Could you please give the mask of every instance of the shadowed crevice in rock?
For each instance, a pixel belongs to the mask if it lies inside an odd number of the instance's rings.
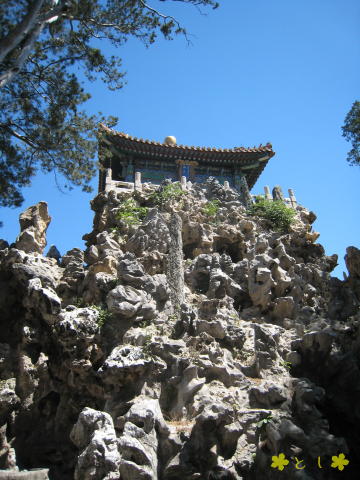
[[[231,262],[235,264],[240,261],[244,258],[243,246],[241,242],[237,242],[231,243],[225,239],[220,238],[215,240],[213,248],[214,252],[218,252],[221,255],[226,254],[231,258]]]

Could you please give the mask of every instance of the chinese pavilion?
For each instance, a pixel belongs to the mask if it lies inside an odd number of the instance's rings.
[[[134,188],[140,182],[150,182],[159,185],[165,178],[174,181],[188,181],[201,183],[211,176],[239,191],[244,184],[251,189],[269,160],[275,154],[270,143],[252,148],[237,147],[230,149],[200,147],[177,145],[175,137],[166,137],[164,143],[134,138],[122,132],[117,132],[101,124],[100,128],[101,136],[99,148],[99,155],[101,166],[99,174],[99,191],[111,189]]]

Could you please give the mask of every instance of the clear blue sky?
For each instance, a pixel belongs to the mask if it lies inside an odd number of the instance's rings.
[[[159,41],[148,49],[134,39],[117,52],[122,58],[128,84],[120,91],[110,92],[100,83],[86,85],[93,97],[85,106],[91,112],[100,110],[105,114],[119,116],[118,129],[135,136],[160,141],[167,135],[175,135],[179,144],[230,148],[237,146],[253,146],[270,141],[276,153],[253,189],[253,193],[262,193],[264,185],[281,185],[283,189],[293,188],[299,202],[316,213],[319,217],[314,226],[321,234],[319,241],[324,245],[327,254],[339,253],[339,266],[334,273],[341,277],[345,269],[343,258],[348,245],[360,246],[359,200],[360,168],[349,166],[345,159],[350,146],[341,135],[341,128],[346,114],[355,100],[360,98],[360,2],[356,0],[306,0],[295,2],[287,0],[221,0],[221,7],[205,16],[198,13],[196,9],[177,2],[156,2],[152,4],[178,17],[192,35],[190,47],[181,37],[171,42]],[[82,235],[90,231],[93,215],[88,203],[95,194],[86,194],[77,189],[64,195],[58,191],[52,175],[35,177],[31,187],[24,190],[25,202],[21,209],[3,209],[0,216],[4,223],[0,236],[12,243],[18,234],[18,214],[27,207],[41,200],[47,201],[53,219],[48,231],[48,245],[56,244],[62,254],[74,247],[83,247]],[[96,191],[97,178],[92,182]]]

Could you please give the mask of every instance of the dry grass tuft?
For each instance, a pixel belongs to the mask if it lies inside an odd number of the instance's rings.
[[[172,420],[167,422],[169,425],[175,427],[177,433],[184,432],[189,432],[191,431],[194,424],[194,422],[190,420],[185,419],[181,419],[179,420]]]

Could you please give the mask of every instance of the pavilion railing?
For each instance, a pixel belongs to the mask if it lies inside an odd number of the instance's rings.
[[[112,172],[111,168],[106,169],[105,190],[107,192],[111,190],[120,191],[127,191],[142,190],[141,172],[135,172],[135,181],[131,182],[121,181],[112,179]],[[295,209],[297,206],[297,201],[293,189],[288,189],[289,197],[284,197],[282,190],[280,186],[275,186],[270,194],[269,186],[264,186],[264,195],[265,199],[273,201],[274,200],[281,200],[288,206]],[[190,190],[193,183],[184,176],[182,176],[180,182],[181,188],[184,190]],[[228,181],[224,181],[225,190],[231,188]],[[257,195],[251,194],[249,200],[255,202]]]

